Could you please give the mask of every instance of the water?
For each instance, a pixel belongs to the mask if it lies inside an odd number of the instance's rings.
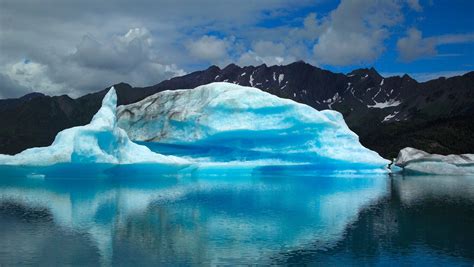
[[[244,164],[232,167],[226,166],[226,162],[245,159],[257,162],[258,156],[209,148],[155,145],[151,148],[162,153],[197,157],[223,163],[200,169],[190,168],[183,169],[144,164],[127,166],[65,164],[42,168],[0,166],[0,265],[128,265],[145,266],[168,265],[305,264],[328,265],[449,265],[472,266],[474,257],[474,177],[418,176],[390,176],[383,174],[356,174],[333,173],[318,166],[317,171],[307,166],[269,166],[251,167]]]
[[[259,169],[250,170],[162,172],[158,175],[134,170],[119,177],[111,171],[102,176],[84,178],[66,174],[49,178],[38,175],[24,176],[25,169],[2,167],[0,183],[0,265],[37,264],[126,265],[183,264],[279,264],[296,263],[394,265],[404,264],[451,265],[471,266],[474,261],[474,177],[415,176],[409,177],[367,176],[317,176],[281,169],[268,173]]]

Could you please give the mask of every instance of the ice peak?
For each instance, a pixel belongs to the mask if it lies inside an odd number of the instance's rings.
[[[104,97],[102,101],[102,107],[107,106],[113,109],[115,109],[117,104],[117,95],[114,86],[112,86]]]
[[[104,97],[102,101],[102,105],[98,112],[93,116],[91,123],[97,126],[107,127],[111,128],[115,127],[116,119],[116,115],[117,97],[116,92],[114,87],[112,87]]]

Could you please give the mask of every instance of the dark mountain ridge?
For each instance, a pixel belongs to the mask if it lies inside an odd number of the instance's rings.
[[[394,157],[402,147],[411,146],[433,153],[466,153],[474,151],[474,72],[450,78],[442,78],[420,83],[407,75],[401,76],[383,77],[373,68],[355,70],[347,74],[335,73],[315,67],[300,61],[284,66],[253,66],[239,67],[233,63],[222,69],[216,66],[164,81],[152,86],[139,88],[125,83],[116,84],[119,105],[133,103],[161,91],[195,87],[212,82],[229,82],[258,88],[280,97],[292,99],[318,109],[333,109],[342,113],[350,128],[356,132],[365,146],[378,152],[385,157]],[[52,97],[37,93],[30,94],[20,98],[0,100],[0,123],[5,126],[0,130],[0,153],[15,154],[29,147],[44,146],[51,144],[57,132],[63,129],[88,123],[99,108],[106,89],[74,99],[64,95]]]

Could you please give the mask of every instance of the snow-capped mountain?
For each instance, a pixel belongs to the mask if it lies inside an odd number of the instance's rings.
[[[258,88],[284,98],[289,98],[313,107],[319,110],[326,109],[333,109],[342,112],[350,125],[356,125],[360,124],[361,115],[370,116],[374,124],[385,123],[415,119],[421,116],[432,116],[436,117],[450,114],[445,110],[439,110],[431,114],[422,114],[425,108],[438,105],[442,102],[452,102],[447,105],[454,106],[457,99],[473,97],[474,93],[472,85],[474,77],[474,71],[463,76],[450,79],[442,78],[425,83],[419,83],[407,75],[383,78],[375,69],[358,69],[346,75],[326,71],[302,62],[297,62],[286,66],[269,66],[263,65],[255,67],[251,66],[241,68],[232,64],[221,70],[214,66],[206,70],[170,80],[164,87],[172,88],[177,84],[188,84],[189,80],[204,84],[215,81],[229,82]],[[471,104],[470,110],[459,110],[461,114],[465,111],[472,112],[474,108]],[[159,84],[155,88],[160,90],[163,86]],[[195,87],[199,84],[191,84]]]
[[[426,82],[420,83],[408,76],[383,77],[374,69],[358,69],[346,74],[330,72],[300,61],[284,66],[251,66],[241,67],[231,64],[222,69],[216,66],[165,81],[150,87],[138,88],[122,83],[115,85],[117,92],[119,105],[133,103],[160,91],[195,87],[213,82],[226,82],[255,87],[280,97],[291,99],[306,104],[319,110],[332,109],[341,112],[350,128],[360,136],[362,144],[386,157],[395,157],[400,149],[409,146],[419,148],[431,153],[466,153],[474,151],[474,72],[451,78],[440,78]],[[101,101],[108,89],[75,99],[64,96],[52,97],[36,94],[17,99],[0,100],[0,123],[5,126],[0,131],[0,153],[16,153],[28,147],[49,145],[58,131],[69,127],[88,123],[100,106]]]

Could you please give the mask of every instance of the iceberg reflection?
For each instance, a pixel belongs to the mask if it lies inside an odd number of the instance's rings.
[[[318,249],[318,244],[311,245],[301,249],[293,250],[276,255],[273,263],[280,265],[295,264],[299,265],[348,266],[356,264],[371,266],[470,266],[474,259],[474,238],[474,230],[472,226],[474,215],[474,177],[429,175],[431,176],[392,176],[390,183],[390,193],[371,207],[360,212],[356,221],[347,228],[344,238],[329,250]]]
[[[112,172],[99,179],[68,179],[67,175],[60,179],[47,179],[25,178],[24,174],[16,175],[12,168],[0,179],[0,204],[7,205],[15,204],[31,209],[46,209],[55,225],[67,232],[77,233],[88,238],[97,249],[102,264],[125,263],[143,264],[160,263],[188,264],[193,263],[213,264],[218,263],[248,263],[264,263],[278,252],[298,249],[317,243],[323,248],[330,248],[343,237],[344,229],[357,218],[359,211],[387,194],[389,181],[386,176],[343,176],[323,177],[278,175],[280,170],[269,172],[264,169],[215,171],[190,170],[165,174],[133,176],[133,169],[126,176],[118,177]],[[126,171],[127,166],[122,166],[120,172]]]

